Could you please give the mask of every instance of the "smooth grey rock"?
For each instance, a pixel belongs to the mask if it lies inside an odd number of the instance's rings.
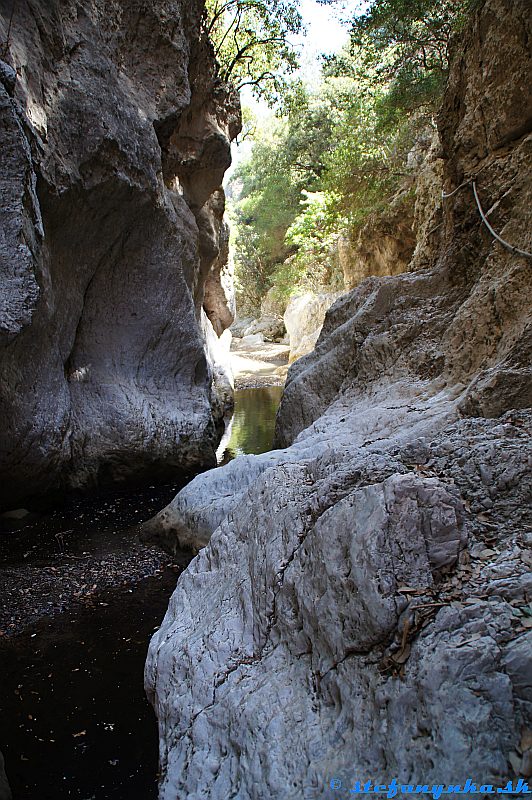
[[[238,99],[229,89],[217,86],[212,46],[200,34],[202,4],[193,0],[158,0],[145,10],[113,0],[80,4],[70,0],[53,4],[34,0],[15,6],[7,56],[18,76],[12,98],[0,84],[0,131],[2,208],[0,212],[0,407],[2,415],[0,438],[0,507],[19,506],[21,500],[54,488],[81,488],[179,475],[214,465],[223,412],[213,381],[212,349],[207,354],[201,319],[206,283],[214,261],[219,274],[223,271],[224,243],[222,176],[230,161],[229,141],[239,129]],[[6,7],[0,21],[5,29],[10,9]]]
[[[324,292],[316,294],[308,292],[292,296],[284,312],[283,319],[290,342],[290,363],[310,352],[314,347],[319,336],[327,310],[338,297],[340,293],[328,293]]]
[[[233,329],[237,335],[244,339],[257,334],[263,335],[265,341],[277,342],[285,337],[285,326],[282,317],[277,316],[271,315],[262,315],[259,319],[253,320],[252,319],[239,321]]]
[[[353,470],[337,503],[324,485],[323,463],[291,464],[264,472],[255,485],[253,507],[246,497],[226,519],[181,579],[161,628],[152,641],[147,666],[147,686],[159,716],[163,777],[160,797],[205,795],[218,798],[238,790],[240,797],[301,797],[312,786],[316,797],[329,797],[327,786],[331,776],[347,777],[377,769],[384,779],[396,775],[406,780],[462,781],[472,771],[488,776],[502,775],[514,711],[510,681],[500,671],[500,652],[492,637],[508,628],[508,618],[496,605],[479,613],[467,607],[461,614],[443,609],[414,645],[405,681],[379,674],[377,666],[398,623],[402,585],[421,589],[438,581],[438,570],[432,565],[424,518],[436,519],[446,507],[442,525],[430,533],[433,543],[446,543],[448,566],[455,560],[460,544],[460,504],[438,480],[396,474],[378,483],[356,487],[360,477]],[[262,754],[267,752],[272,769],[265,767]],[[466,733],[477,728],[475,740]],[[431,750],[425,749],[429,733]]]
[[[156,543],[173,555],[178,548],[197,549],[205,546],[213,532],[221,522],[240,502],[262,473],[273,467],[287,463],[321,459],[328,463],[328,470],[337,470],[339,475],[357,465],[364,471],[366,462],[371,463],[374,456],[378,456],[388,468],[388,473],[405,469],[402,463],[389,454],[400,451],[405,442],[415,440],[439,429],[455,417],[454,400],[444,393],[426,402],[418,398],[418,409],[411,408],[412,388],[400,384],[348,410],[342,405],[302,433],[297,442],[288,449],[271,451],[260,455],[239,457],[222,469],[216,468],[199,475],[182,490],[166,508],[142,526],[141,535],[144,540]]]

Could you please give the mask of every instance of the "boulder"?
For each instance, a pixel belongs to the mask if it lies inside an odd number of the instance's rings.
[[[255,333],[253,334],[248,334],[242,337],[239,342],[239,347],[246,349],[252,349],[261,345],[265,343],[265,339],[262,333]]]
[[[235,336],[242,338],[257,334],[261,334],[265,341],[274,342],[278,342],[282,340],[285,335],[285,326],[282,318],[273,316],[265,316],[258,319],[246,318],[239,320],[231,326],[231,330]]]
[[[241,318],[237,316],[237,317],[230,327],[231,332],[234,338],[242,338],[246,329],[252,324],[256,321],[253,317],[247,317]]]
[[[311,292],[306,292],[292,297],[289,302],[284,313],[284,323],[289,336],[290,350],[290,363],[312,351],[320,334],[326,311],[342,293],[324,293],[315,294]]]
[[[283,318],[279,316],[262,316],[253,326],[247,329],[246,334],[247,336],[251,333],[261,333],[264,337],[265,341],[272,342],[280,342],[284,337],[286,332]]]

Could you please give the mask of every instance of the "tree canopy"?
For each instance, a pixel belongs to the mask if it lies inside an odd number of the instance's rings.
[[[261,297],[272,285],[281,296],[300,287],[338,286],[338,264],[335,243],[340,234],[353,238],[369,218],[384,211],[399,188],[406,184],[412,169],[408,157],[414,148],[427,145],[435,125],[433,120],[448,74],[451,40],[461,26],[475,0],[374,0],[366,12],[351,19],[349,42],[340,53],[324,59],[320,85],[310,90],[300,81],[287,81],[281,91],[282,115],[267,130],[257,130],[251,156],[237,170],[233,178],[236,260],[242,303],[256,309]]]
[[[273,102],[285,86],[286,75],[294,71],[298,65],[297,56],[289,38],[302,30],[302,20],[298,8],[297,0],[209,0],[206,4],[203,26],[206,33],[213,42],[219,66],[219,76],[222,81],[233,84],[237,90],[250,85],[257,94]]]

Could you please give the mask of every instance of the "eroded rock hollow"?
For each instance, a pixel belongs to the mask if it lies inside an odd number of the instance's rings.
[[[323,798],[341,795],[329,787],[333,777],[347,792],[356,780],[421,785],[464,784],[467,778],[496,787],[530,774],[531,643],[529,625],[531,581],[530,528],[530,259],[502,247],[482,223],[473,194],[472,180],[491,223],[507,242],[532,251],[530,164],[531,128],[530,60],[531,20],[527,0],[487,0],[479,5],[455,46],[453,64],[439,120],[439,145],[434,151],[442,217],[437,236],[419,219],[414,264],[425,268],[400,275],[366,280],[329,309],[315,351],[292,365],[277,421],[277,450],[258,457],[247,456],[195,479],[144,530],[171,550],[178,545],[204,547],[180,579],[162,626],[150,643],[145,682],[159,720],[162,798]],[[441,203],[441,189],[454,194]]]
[[[0,299],[0,503],[7,508],[54,487],[81,488],[157,476],[170,476],[214,465],[225,393],[213,388],[213,358],[205,344],[205,331],[221,333],[230,323],[233,306],[228,282],[221,286],[220,235],[225,248],[221,180],[230,160],[229,142],[238,132],[240,121],[238,98],[217,81],[212,47],[201,34],[202,3],[191,0],[157,0],[153,2],[30,2],[10,4],[0,3],[0,38],[5,45],[0,67],[0,134],[1,170],[0,253],[2,276]],[[219,302],[203,311],[205,284]]]

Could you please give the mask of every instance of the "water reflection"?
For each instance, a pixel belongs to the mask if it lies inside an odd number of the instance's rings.
[[[248,454],[258,454],[270,450],[272,446],[275,424],[275,417],[282,393],[282,386],[265,387],[239,390],[235,392],[235,406],[233,416],[227,421],[225,433],[217,452],[219,464],[224,464],[239,455]]]

